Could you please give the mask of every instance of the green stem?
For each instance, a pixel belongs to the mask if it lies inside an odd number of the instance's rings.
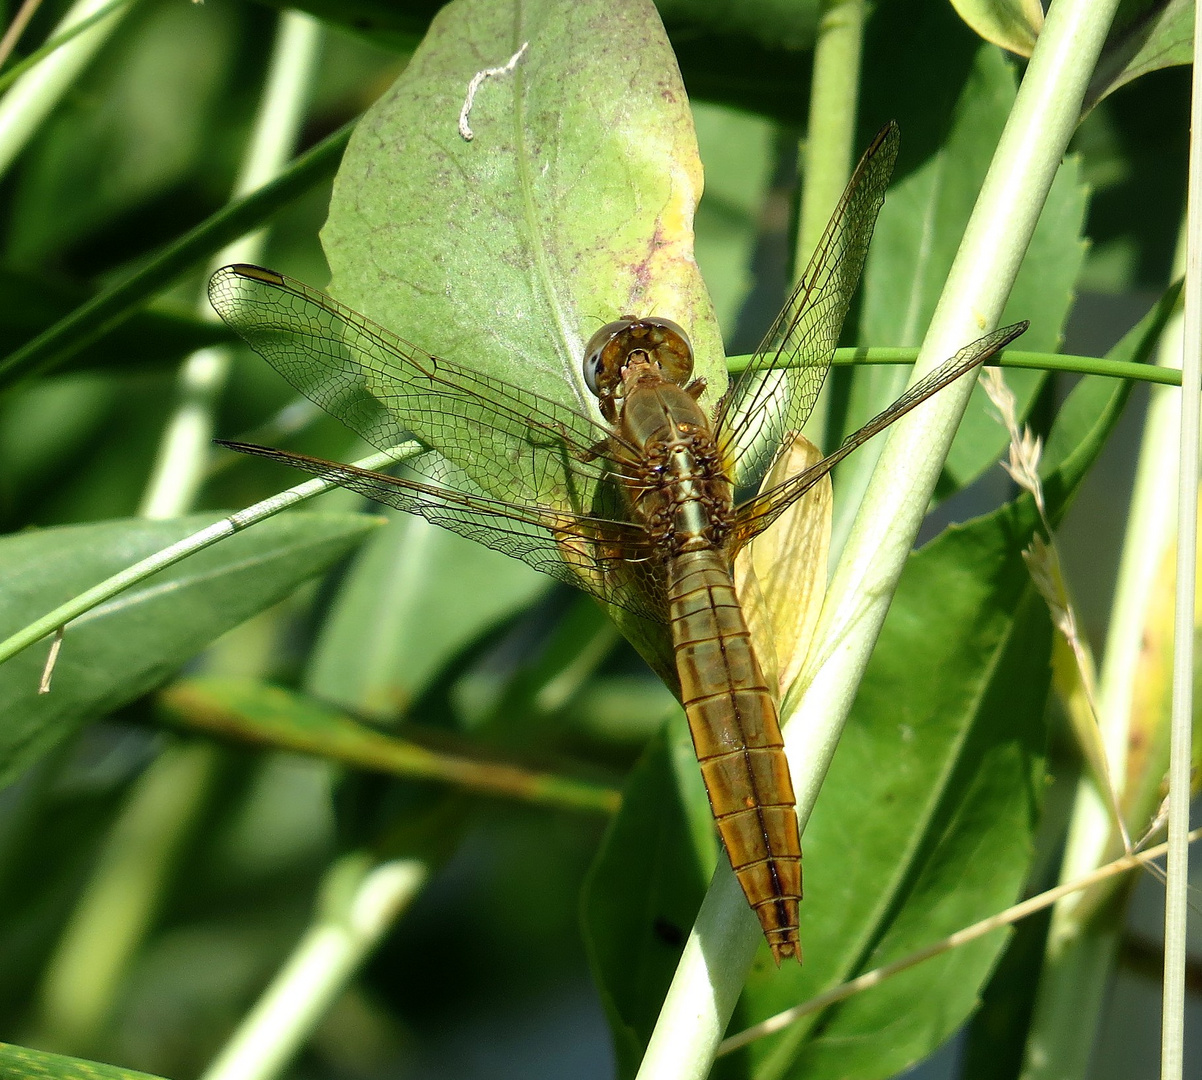
[[[334,488],[336,483],[318,478],[307,481],[229,516],[139,562],[82,593],[0,642],[0,664],[93,608],[161,570],[257,522]],[[355,463],[358,467],[372,470],[384,468],[396,461],[420,452],[421,448],[415,443],[390,452],[374,454]]]
[[[901,419],[893,428],[833,576],[815,635],[814,661],[787,695],[782,714],[801,823],[808,819],[866,665],[972,387],[967,381],[940,394],[930,407]],[[1052,7],[976,204],[917,363],[914,377],[921,377],[999,319],[1068,142],[1118,0],[1058,0]],[[757,943],[758,929],[724,861],[699,914],[654,1030],[640,1075],[649,1078],[700,1078],[707,1074]],[[787,723],[802,714],[805,723]]]
[[[1180,370],[1136,362],[1114,361],[1103,358],[1064,354],[1031,352],[1007,349],[990,360],[985,365],[1019,369],[1032,369],[1126,379],[1160,385],[1181,386]],[[850,347],[837,349],[832,363],[836,366],[861,365],[899,365],[914,364],[919,354],[918,348],[875,347],[871,348]],[[732,375],[744,370],[752,358],[749,354],[729,358],[726,365]]]
[[[860,69],[866,13],[865,0],[824,0],[817,30],[806,137],[803,147],[804,172],[793,273],[794,282],[803,273],[852,172],[857,126]],[[825,443],[826,402],[822,399],[814,410],[806,431],[817,446]]]
[[[426,865],[416,860],[397,860],[375,864],[362,852],[343,856],[327,873],[323,887],[323,900],[313,923],[295,948],[292,955],[210,1067],[202,1075],[202,1080],[269,1080],[282,1072],[365,959],[422,888],[430,873]]]
[[[794,277],[801,272],[816,247],[851,173],[857,128],[859,80],[866,6],[863,0],[826,0],[818,24],[805,145],[804,187],[801,200]]]

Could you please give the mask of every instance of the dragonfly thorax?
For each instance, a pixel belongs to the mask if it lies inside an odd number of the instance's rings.
[[[707,547],[721,547],[729,534],[732,509],[732,487],[707,417],[689,390],[669,382],[653,370],[643,371],[637,367],[627,375],[618,426],[621,446],[637,451],[629,457],[617,453],[629,478],[626,488],[634,512],[666,557]]]
[[[657,448],[648,463],[648,485],[636,508],[649,530],[666,555],[676,555],[688,551],[722,547],[729,533],[731,509],[731,486],[717,465],[717,455],[710,452],[711,442],[705,432],[699,439]]]
[[[598,397],[603,415],[613,423],[617,418],[619,407],[617,401],[625,395],[625,384],[634,369],[649,369],[668,382],[683,385],[690,377],[694,364],[692,348],[686,333],[679,325],[665,318],[651,317],[640,319],[628,316],[604,326],[593,335],[586,348],[583,363],[583,373],[590,391]]]

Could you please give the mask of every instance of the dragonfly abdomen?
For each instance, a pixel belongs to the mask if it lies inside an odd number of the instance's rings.
[[[670,614],[677,667],[692,738],[721,837],[742,888],[759,920],[777,963],[785,956],[800,956],[797,912],[802,893],[800,839],[793,792],[774,700],[754,654],[725,555],[716,548],[682,552],[667,561]]]

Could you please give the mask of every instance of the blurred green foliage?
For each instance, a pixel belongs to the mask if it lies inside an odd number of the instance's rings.
[[[633,1068],[718,852],[672,697],[594,606],[498,555],[414,521],[364,519],[354,497],[331,493],[320,513],[286,518],[148,586],[67,635],[54,694],[36,695],[44,644],[0,668],[5,714],[0,760],[0,1032],[5,1039],[181,1079],[200,1075],[309,923],[322,876],[339,852],[421,856],[436,869],[432,881],[317,1029],[290,1076],[607,1076]],[[737,1018],[747,1022],[1013,898],[1029,866],[1043,780],[1047,619],[1031,600],[1017,551],[1033,526],[1029,507],[982,491],[958,516],[985,515],[916,555],[807,841],[807,944],[816,962],[794,974],[757,966]],[[278,15],[273,7],[240,0],[139,0],[0,182],[0,340],[7,356],[86,301],[144,266],[228,202],[264,79]],[[79,342],[62,368],[9,385],[0,396],[0,612],[9,631],[189,529],[191,520],[155,524],[133,520],[176,399],[175,369],[189,351],[229,337],[198,313],[205,267],[171,276],[121,327]],[[696,215],[696,253],[728,351],[748,351],[786,294],[818,2],[665,0],[659,7],[691,101],[706,189]],[[856,145],[897,118],[904,148],[845,344],[908,345],[919,340],[1022,72],[1022,61],[978,40],[945,3],[880,2],[867,23]],[[1147,297],[1164,291],[1183,212],[1189,87],[1183,69],[1145,71],[1124,84],[1123,56],[1148,56],[1146,32],[1176,34],[1180,4],[1125,4],[1108,71],[1055,188],[1010,312],[1033,320],[1030,349],[1056,349],[1080,293]],[[155,698],[181,671],[285,685],[426,747],[629,793],[621,816],[542,805],[343,763],[336,753],[301,757],[210,735]],[[101,1025],[74,1037],[46,1005],[48,970],[141,783],[164,747],[212,747],[212,761]],[[968,1015],[1004,943],[999,940],[778,1042],[722,1062],[723,1076],[888,1075],[933,1051]],[[300,141],[308,148],[364,111],[393,85],[440,5],[430,0],[302,3],[324,22],[322,53]],[[344,460],[357,449],[332,418],[296,413],[290,389],[258,358],[240,349],[216,415],[217,430]],[[272,216],[265,263],[322,288],[330,275],[318,237],[332,199],[325,179]],[[281,469],[214,456],[198,511],[239,508],[291,482]],[[1050,430],[1074,464],[1060,497],[1067,504],[1123,405],[1097,396]],[[974,406],[940,493],[957,494],[990,467],[1005,443],[983,406]],[[449,225],[437,185],[399,161],[384,185],[421,224],[428,260]],[[895,372],[835,387],[831,428],[860,419],[895,393]],[[128,1075],[0,1045],[0,1077]],[[937,994],[923,979],[957,985],[890,1043],[880,1002]],[[38,47],[67,6],[47,0],[18,44],[18,57]],[[484,272],[459,299],[487,336],[491,297]],[[922,699],[944,664],[956,673],[948,702]],[[933,720],[914,747],[892,709]],[[1031,377],[1023,404],[1052,400],[1044,380]],[[1005,679],[1024,690],[999,704]],[[910,818],[888,810],[904,793]]]

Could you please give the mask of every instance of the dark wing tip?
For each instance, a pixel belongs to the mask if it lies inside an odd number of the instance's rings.
[[[212,439],[213,444],[239,453],[281,460],[285,460],[288,455],[286,451],[279,451],[275,449],[233,440],[219,439]]]
[[[272,270],[254,264],[244,263],[235,263],[221,269],[216,273],[250,279],[277,286],[283,286],[286,282],[284,276]]]
[[[220,268],[211,276],[208,286],[208,293],[211,305],[228,322],[222,307],[231,289],[236,289],[237,285],[230,285],[231,280],[252,281],[278,288],[287,288],[288,281],[284,276],[270,269],[247,263],[235,263]]]
[[[868,151],[870,153],[874,152],[887,141],[894,141],[900,139],[900,128],[896,119],[889,119],[877,133],[870,144]]]
[[[891,119],[876,133],[864,154],[863,159],[879,159],[880,164],[888,163],[888,173],[890,177],[900,149],[900,127],[896,120]]]
[[[997,329],[984,340],[989,340],[989,348],[984,351],[983,359],[987,361],[999,353],[1028,330],[1030,326],[1030,320],[1023,320]],[[973,348],[972,344],[968,348]],[[973,345],[981,343],[977,342]]]

